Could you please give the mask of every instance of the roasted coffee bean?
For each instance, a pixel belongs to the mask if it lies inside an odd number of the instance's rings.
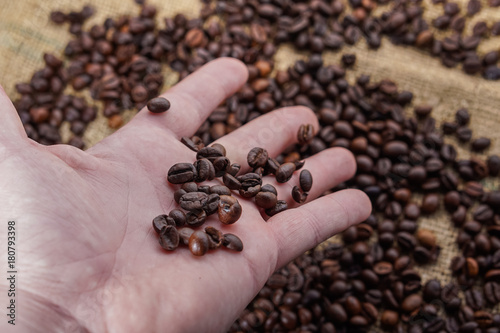
[[[190,138],[186,137],[182,137],[181,140],[182,143],[190,149],[195,152],[199,151],[197,146]]]
[[[458,124],[462,126],[466,125],[469,123],[470,119],[470,115],[467,109],[464,108],[458,109],[455,114],[455,119]]]
[[[221,197],[217,194],[213,193],[209,195],[208,195],[207,199],[205,203],[202,208],[206,213],[208,215],[215,214],[218,210],[219,202]]]
[[[216,158],[220,157],[224,157],[223,153],[219,148],[215,147],[202,147],[197,153],[196,158],[199,159],[205,158],[212,162],[213,163]]]
[[[417,232],[416,237],[418,241],[420,244],[428,249],[433,249],[436,245],[436,238],[435,234],[431,231],[427,229],[419,229]]]
[[[423,297],[426,302],[431,302],[440,298],[441,290],[441,285],[439,281],[435,279],[434,279],[427,281],[428,282],[424,285],[423,292]]]
[[[196,173],[195,182],[202,182],[208,180],[213,180],[215,177],[215,172],[214,165],[207,159],[203,158],[195,161],[193,164],[196,170]]]
[[[178,247],[179,243],[179,234],[175,226],[169,225],[167,226],[162,228],[159,238],[159,242],[162,248],[169,251],[173,251],[174,250]]]
[[[179,203],[180,199],[183,195],[187,193],[184,189],[183,190],[182,188],[174,192],[174,200],[177,202],[175,203]]]
[[[186,215],[186,222],[188,226],[193,227],[197,227],[202,225],[205,221],[207,216],[204,210],[200,209],[201,210],[197,210],[189,211]]]
[[[500,172],[500,157],[496,155],[492,155],[488,158],[487,163],[487,164],[490,176],[494,176],[493,177],[497,176]]]
[[[310,191],[312,187],[313,181],[311,173],[307,169],[303,169],[300,173],[299,179],[300,187],[304,192],[308,192]]]
[[[421,207],[422,212],[423,212],[427,214],[432,214],[436,212],[439,207],[440,201],[440,199],[438,195],[434,193],[431,193],[424,196]]]
[[[286,201],[282,200],[278,200],[275,206],[271,208],[265,210],[265,212],[268,216],[272,216],[277,214],[288,209],[288,205],[287,205]]]
[[[396,326],[398,324],[399,320],[399,314],[395,311],[390,310],[386,310],[382,313],[381,320],[381,325],[386,328],[392,328]]]
[[[227,233],[223,235],[222,245],[231,250],[240,251],[244,250],[243,249],[243,244],[239,237],[235,235],[230,233]]]
[[[312,124],[301,124],[297,133],[297,139],[299,144],[304,145],[310,143],[312,139],[314,136],[314,128]]]
[[[169,212],[169,217],[172,218],[175,223],[175,226],[180,227],[184,226],[186,223],[186,214],[182,211],[178,209],[173,209],[173,210]]]
[[[203,256],[209,250],[210,244],[209,237],[206,232],[201,230],[197,230],[192,233],[189,239],[189,248],[192,254],[196,256]]]
[[[236,163],[235,163],[231,165],[230,166],[227,170],[226,169],[227,173],[228,173],[234,177],[236,177],[236,176],[240,170],[240,165]]]
[[[215,172],[215,177],[221,177],[225,175],[227,170],[230,165],[230,162],[228,158],[224,156],[221,156],[216,158],[212,161]]]
[[[262,208],[267,209],[274,207],[276,204],[278,199],[276,194],[272,192],[266,191],[262,191],[263,187],[262,187],[260,192],[255,196],[255,201],[256,205]]]
[[[221,223],[226,224],[232,224],[236,222],[240,217],[242,212],[242,208],[238,201],[235,197],[225,195],[221,195],[218,206],[218,216]]]
[[[302,191],[298,186],[294,186],[292,190],[292,198],[298,203],[304,203],[307,199],[308,194],[307,193]]]
[[[222,245],[223,237],[223,233],[219,230],[213,227],[210,226],[205,228],[205,233],[206,233],[208,237],[209,249],[216,249],[221,247]]]
[[[411,294],[404,299],[401,305],[401,309],[404,311],[409,313],[414,311],[419,308],[422,304],[422,298],[420,295],[416,294]]]
[[[277,196],[278,194],[276,188],[274,186],[269,184],[266,184],[261,187],[261,192],[268,192],[272,193]]]
[[[202,209],[206,204],[208,199],[208,195],[206,193],[200,192],[188,192],[181,197],[179,201],[180,206],[184,209],[189,211],[193,211]]]
[[[198,192],[198,185],[194,182],[187,182],[189,183],[184,183],[181,187],[186,193],[191,192]]]
[[[213,194],[224,195],[231,195],[231,191],[227,186],[221,185],[215,185],[210,187],[209,192]]]
[[[170,109],[170,102],[166,99],[162,97],[158,97],[150,100],[147,104],[147,108],[150,112],[155,113],[161,113],[165,112]]]
[[[232,175],[231,175],[227,173],[225,175],[224,173],[223,180],[224,184],[231,190],[239,190],[242,186],[239,180]]]
[[[471,142],[471,146],[472,150],[477,151],[477,152],[482,151],[489,147],[491,143],[491,140],[488,138],[482,137],[476,139]]]
[[[168,216],[163,214],[164,215],[159,215],[153,219],[152,224],[154,229],[156,233],[160,234],[161,230],[168,225],[174,225],[175,227],[175,222],[170,219],[168,219]]]
[[[470,128],[463,126],[461,127],[459,127],[456,131],[456,135],[458,139],[462,142],[467,142],[471,140],[472,136],[472,131]]]
[[[183,227],[178,229],[179,238],[182,243],[187,246],[189,245],[189,239],[193,233],[195,231],[191,228],[187,227]]]
[[[260,167],[264,167],[266,164],[269,158],[267,150],[266,150],[262,148],[256,147],[251,150],[250,151],[247,156],[247,161],[250,167],[253,168]]]
[[[170,168],[168,172],[168,181],[173,184],[180,184],[188,182],[193,181],[197,174],[194,165],[190,163],[177,163]]]
[[[471,307],[474,311],[478,311],[479,310],[484,306],[484,302],[483,298],[482,293],[478,290],[472,288],[465,291],[465,297],[467,305]]]
[[[284,183],[290,180],[293,174],[293,173],[296,169],[295,164],[293,163],[288,162],[281,165],[278,169],[276,173],[276,178],[277,182],[282,183]]]
[[[500,303],[500,284],[496,282],[489,282],[485,283],[483,288],[484,294],[485,297],[488,302],[493,305]]]

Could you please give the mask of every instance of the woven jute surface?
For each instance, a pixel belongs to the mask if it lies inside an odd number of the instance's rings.
[[[345,47],[341,52],[357,54],[357,62],[353,69],[346,75],[351,82],[362,73],[370,75],[373,81],[388,78],[396,82],[399,88],[412,91],[415,97],[412,105],[427,104],[434,107],[432,114],[440,125],[442,120],[452,120],[456,109],[467,107],[472,114],[471,125],[473,137],[486,136],[492,138],[492,145],[485,154],[500,154],[500,82],[485,81],[482,77],[465,75],[459,68],[450,69],[443,67],[438,59],[416,49],[394,45],[384,38],[382,47],[378,50],[369,50],[363,40],[354,46]],[[104,22],[105,18],[138,13],[138,7],[132,1],[112,0],[87,0],[83,2],[71,0],[58,0],[48,1],[26,0],[11,1],[0,0],[0,82],[13,100],[18,96],[13,87],[15,83],[29,81],[32,74],[43,66],[42,54],[46,52],[61,54],[71,37],[66,28],[52,24],[48,18],[51,10],[80,10],[85,3],[97,8],[96,14],[86,23],[85,27]],[[435,264],[419,267],[425,282],[430,278],[437,278],[446,283],[452,279],[449,269],[450,259],[459,252],[455,243],[457,231],[451,223],[447,214],[443,210],[429,218],[420,218],[419,225],[434,231],[442,249],[439,259]],[[182,12],[189,17],[196,17],[201,7],[199,0],[150,0],[149,3],[158,6],[158,23],[162,26],[161,18]],[[101,115],[89,127],[83,136],[88,148],[113,132],[107,127],[107,120]],[[277,69],[285,69],[296,61],[307,57],[307,53],[299,52],[290,47],[282,46],[275,57]],[[468,21],[465,32],[470,32],[474,23],[483,19],[490,24],[500,20],[500,8],[492,9],[482,0],[483,10]],[[431,4],[430,0],[424,0],[425,12],[424,17],[430,20],[442,14],[442,6]],[[500,36],[484,41],[479,48],[480,55],[492,50],[500,50]],[[467,147],[459,144],[452,138],[445,138],[449,142],[455,142],[460,158],[470,157]],[[342,53],[325,53],[325,64],[338,63]],[[166,69],[165,74],[166,88],[177,81],[177,75]],[[487,179],[482,184],[489,189],[499,189],[498,181]],[[63,139],[68,139],[69,132],[66,124],[63,128]],[[463,12],[467,5],[467,0],[458,0]],[[130,119],[135,111],[127,111],[124,120]],[[100,105],[84,93],[89,103]],[[383,6],[376,11],[384,11]],[[407,111],[411,113],[411,105]],[[500,310],[498,305],[495,310]]]

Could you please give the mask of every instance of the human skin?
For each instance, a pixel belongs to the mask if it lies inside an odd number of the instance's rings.
[[[251,200],[239,198],[243,211],[241,218],[233,225],[223,226],[211,216],[207,224],[238,235],[245,245],[242,253],[223,250],[212,251],[201,257],[194,257],[186,247],[170,252],[162,250],[151,224],[152,218],[176,208],[172,193],[179,187],[166,182],[166,172],[174,163],[195,161],[195,154],[178,140],[183,136],[192,136],[214,108],[238,90],[247,78],[246,67],[238,60],[222,58],[211,62],[164,93],[172,106],[167,113],[153,114],[143,109],[125,126],[86,151],[66,145],[43,146],[27,138],[16,111],[4,91],[0,88],[0,242],[0,249],[7,250],[7,220],[16,221],[17,314],[15,327],[7,323],[8,317],[3,314],[0,326],[2,332],[224,332],[265,283],[271,273],[297,256],[340,231],[367,218],[371,210],[370,201],[362,191],[347,189],[318,198],[322,193],[355,175],[355,160],[351,153],[341,148],[327,149],[307,159],[304,167],[311,171],[314,181],[307,202],[299,206],[291,201],[291,188],[298,183],[298,173],[287,184],[277,184],[273,178],[265,177],[264,182],[277,186],[279,198],[287,201],[292,208],[267,219]],[[267,113],[216,141],[226,146],[228,158],[247,172],[246,153],[255,146],[266,148],[274,157],[297,140],[296,133],[301,124],[313,124],[316,130],[319,126],[315,113],[304,107],[290,107]],[[0,281],[0,304],[6,314],[8,281],[4,277]],[[7,252],[2,253],[0,265],[7,272]]]

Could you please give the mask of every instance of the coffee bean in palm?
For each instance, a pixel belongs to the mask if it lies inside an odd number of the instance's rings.
[[[188,182],[193,181],[197,174],[194,165],[190,163],[177,163],[170,168],[168,172],[168,181],[173,184],[180,184]]]
[[[297,160],[293,161],[294,164],[297,172],[299,170],[305,165],[305,160]]]
[[[180,242],[185,245],[189,245],[189,239],[191,235],[192,235],[194,231],[192,228],[188,227],[182,227],[178,229],[178,230]]]
[[[307,199],[307,192],[303,192],[298,186],[294,186],[292,189],[292,192],[291,192],[293,200],[300,204],[304,203]]]
[[[242,251],[243,249],[243,244],[240,238],[233,234],[229,233],[224,233],[222,242],[223,246],[231,250],[238,251]]]
[[[198,185],[194,182],[186,182],[188,183],[184,183],[181,187],[181,189],[185,191],[186,193],[191,192],[197,192],[198,190]]]
[[[186,214],[186,224],[191,227],[198,227],[204,224],[205,221],[207,216],[205,211],[203,209],[199,209],[199,210],[188,211]]]
[[[262,208],[266,209],[271,208],[275,206],[277,202],[277,195],[271,192],[266,191],[262,191],[262,190],[258,193],[257,193],[255,197],[255,201],[256,205]]]
[[[222,156],[226,156],[226,150],[224,146],[218,143],[215,143],[211,145],[211,147],[218,150],[222,155]]]
[[[177,209],[173,209],[173,210],[169,212],[169,217],[172,218],[175,223],[175,226],[180,227],[184,226],[186,223],[186,214],[181,210]]]
[[[169,225],[161,229],[159,238],[159,242],[162,248],[169,251],[173,251],[174,250],[178,247],[179,243],[179,234],[175,226]]]
[[[162,113],[167,111],[170,107],[170,102],[166,99],[162,97],[158,97],[150,100],[147,104],[147,108],[150,112],[155,113]]]
[[[198,256],[203,256],[209,249],[210,244],[209,243],[209,238],[205,231],[199,230],[197,230],[192,233],[189,239],[188,244],[190,250],[193,255]]]
[[[282,164],[278,169],[275,175],[276,177],[277,182],[282,183],[284,183],[290,180],[293,174],[293,173],[296,169],[295,164],[290,162],[289,162]]]
[[[231,195],[231,191],[227,186],[221,185],[214,185],[210,187],[209,192],[212,193],[220,195]]]
[[[174,199],[176,203],[179,203],[180,202],[180,198],[185,194],[188,193],[185,190],[181,188],[181,189],[176,190],[174,193]]]
[[[232,175],[227,173],[223,175],[223,181],[225,185],[226,186],[231,190],[239,190],[242,186],[242,185],[239,180]]]
[[[273,216],[279,213],[288,209],[288,205],[287,205],[286,201],[282,200],[278,200],[275,206],[271,208],[265,210],[265,213],[269,216]]]
[[[197,172],[196,171],[196,176],[194,180],[197,182],[202,182],[208,180],[212,180],[215,178],[216,174],[214,166],[208,159],[203,158],[195,161],[193,164]]]
[[[227,173],[228,173],[234,177],[236,177],[236,176],[240,170],[241,166],[239,164],[235,163],[233,165],[232,163],[228,169],[227,168]]]
[[[203,210],[207,213],[205,214],[210,215],[216,213],[218,209],[218,205],[219,203],[220,197],[218,194],[212,193],[213,194],[209,194],[206,202],[203,207]]]
[[[310,143],[314,136],[314,128],[312,124],[301,124],[299,128],[297,134],[297,139],[299,144],[304,145]]]
[[[230,162],[228,158],[224,156],[216,157],[213,161],[213,165],[215,172],[215,177],[221,177],[225,175],[226,173],[227,168],[230,166]]]
[[[199,159],[205,158],[212,162],[212,164],[214,160],[219,157],[224,157],[223,153],[220,148],[216,147],[202,147],[197,153],[196,158]]]
[[[198,147],[197,146],[190,138],[186,137],[182,137],[181,140],[182,143],[187,147],[193,151],[196,152],[198,151]]]
[[[223,233],[219,230],[213,227],[210,226],[205,228],[205,233],[207,234],[209,243],[209,249],[216,249],[222,246],[223,237]]]
[[[221,223],[226,224],[232,224],[236,222],[240,217],[242,212],[242,208],[238,201],[235,197],[225,195],[221,195],[218,206],[218,216]]]
[[[305,169],[300,172],[299,180],[300,186],[300,187],[304,192],[308,192],[311,190],[313,182],[312,176],[309,170]]]
[[[182,208],[189,211],[199,210],[203,208],[207,202],[208,198],[208,194],[201,192],[188,192],[181,197],[179,203]]]
[[[161,230],[168,225],[174,225],[175,227],[175,221],[174,223],[171,219],[169,220],[167,215],[162,214],[155,217],[152,222],[153,227],[156,233],[160,234]]]
[[[277,196],[278,194],[276,189],[273,185],[269,184],[264,184],[266,185],[262,185],[261,190],[261,192],[268,192],[272,193]]]
[[[264,167],[266,164],[269,157],[268,154],[267,150],[264,149],[259,147],[254,147],[256,148],[251,149],[247,156],[247,161],[249,165],[251,168]]]

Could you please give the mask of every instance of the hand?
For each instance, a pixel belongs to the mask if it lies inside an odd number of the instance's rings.
[[[243,211],[240,221],[224,228],[214,217],[207,224],[238,235],[244,243],[244,250],[238,253],[225,250],[212,251],[201,257],[194,257],[186,247],[168,253],[161,248],[151,224],[152,218],[176,208],[172,193],[178,188],[166,182],[166,173],[172,164],[195,160],[195,154],[178,140],[183,136],[191,136],[220,102],[235,93],[247,79],[246,67],[240,62],[230,59],[218,59],[205,66],[162,95],[171,102],[172,108],[164,114],[150,114],[146,109],[139,112],[131,122],[87,151],[82,151],[67,145],[42,146],[27,138],[16,112],[4,91],[0,88],[0,103],[2,126],[0,133],[0,183],[1,249],[7,249],[7,221],[16,220],[18,274],[16,298],[18,309],[15,332],[224,332],[265,283],[274,270],[336,233],[367,218],[371,210],[370,201],[361,191],[345,190],[311,200],[355,174],[355,161],[351,153],[341,148],[328,149],[307,159],[304,167],[311,171],[314,180],[308,203],[276,215],[265,221],[253,201],[239,198]],[[289,107],[266,114],[218,140],[226,149],[230,161],[247,167],[246,154],[255,146],[266,148],[274,157],[295,141],[300,124],[309,123],[319,127],[315,113],[304,107]],[[277,185],[270,176],[263,181],[278,187],[279,197],[291,203],[291,188],[299,181],[295,175],[289,183]],[[3,300],[8,288],[6,279],[1,279],[0,294]],[[4,315],[0,325],[1,331],[11,328]],[[7,267],[6,254],[1,257],[1,267]]]

